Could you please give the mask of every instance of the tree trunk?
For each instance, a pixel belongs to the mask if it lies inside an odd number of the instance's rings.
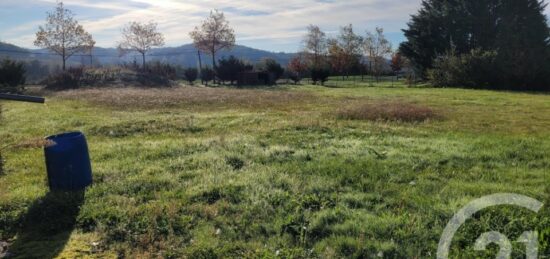
[[[62,67],[64,73],[66,69],[66,59],[67,59],[66,55],[65,48],[63,48],[62,53],[62,58],[63,62]]]
[[[199,68],[199,74],[201,78],[201,83],[204,84],[204,81],[202,75],[202,62],[200,50],[198,50],[197,54],[198,52]]]
[[[145,70],[146,63],[144,62],[146,62],[145,58],[145,54],[143,51],[142,56],[142,60],[143,64],[142,62],[143,66],[142,64],[143,70]]]
[[[202,60],[200,51],[199,49],[197,53],[198,53],[199,68],[200,71],[202,71]]]
[[[216,76],[217,72],[216,71],[216,66],[215,53],[216,52],[212,51],[212,62],[214,74],[214,76],[213,81],[215,85],[216,82]]]

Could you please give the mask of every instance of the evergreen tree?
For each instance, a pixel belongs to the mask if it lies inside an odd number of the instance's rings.
[[[498,72],[492,74],[499,77],[490,81],[498,82],[499,87],[523,90],[531,89],[540,90],[546,87],[549,83],[550,55],[550,32],[546,17],[543,13],[546,6],[544,0],[424,0],[420,11],[414,15],[408,25],[408,29],[404,30],[407,41],[402,44],[400,48],[401,53],[411,60],[412,64],[423,76],[427,75],[426,71],[433,68],[434,59],[452,52],[458,56],[469,55],[474,50],[496,52],[497,61],[492,69]]]
[[[499,64],[499,73],[502,77],[499,83],[508,88],[514,88],[518,90],[543,90],[548,88],[550,73],[550,30],[548,26],[546,17],[543,13],[546,6],[543,1],[533,0],[502,0],[499,10],[500,21],[497,27],[497,33],[495,45],[497,52],[497,64]]]

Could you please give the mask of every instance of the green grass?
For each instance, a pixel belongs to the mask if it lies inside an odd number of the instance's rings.
[[[12,242],[11,252],[20,257],[133,257],[198,258],[229,257],[333,258],[337,257],[434,258],[442,230],[455,212],[472,200],[488,194],[510,192],[528,195],[550,205],[550,95],[451,89],[416,88],[361,83],[350,87],[286,86],[273,90],[248,90],[183,88],[178,90],[102,90],[105,94],[80,92],[49,94],[46,106],[5,102],[0,134],[1,143],[11,143],[71,130],[81,130],[87,135],[91,152],[95,184],[81,196],[48,193],[42,150],[14,149],[6,153],[6,174],[0,177],[0,239]],[[546,206],[538,215],[512,207],[499,207],[478,213],[454,238],[452,256],[460,258],[494,258],[496,247],[486,253],[473,251],[473,244],[480,234],[492,230],[502,231],[514,240],[526,230],[539,230],[540,255],[550,256],[550,208]],[[433,109],[441,118],[414,123],[338,119],[338,110],[352,105],[379,101],[412,103]],[[514,257],[520,256],[524,248],[515,242]]]

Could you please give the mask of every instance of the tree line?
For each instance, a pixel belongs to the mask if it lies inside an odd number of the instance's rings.
[[[393,51],[392,44],[385,36],[383,28],[378,28],[373,32],[367,31],[365,36],[360,35],[355,32],[352,23],[341,28],[339,33],[335,38],[330,38],[316,25],[309,25],[307,33],[303,41],[304,49],[293,58],[288,65],[293,80],[298,80],[305,75],[309,75],[314,83],[318,82],[323,83],[327,80],[330,75],[340,75],[347,78],[351,75],[362,75],[369,74],[373,76],[378,80],[384,73],[392,72],[398,75],[407,65],[406,60],[398,53]]]
[[[407,39],[400,47],[400,52],[409,59],[417,71],[426,79],[439,86],[454,86],[478,88],[520,90],[550,90],[550,29],[544,11],[547,5],[544,0],[453,0],[449,1],[433,0],[424,0],[418,13],[414,15],[404,31]]]
[[[340,35],[335,38],[327,38],[325,33],[317,26],[313,25],[308,27],[308,33],[304,41],[305,50],[287,65],[289,77],[296,81],[305,76],[311,76],[314,82],[323,81],[331,74],[337,74],[348,75],[367,70],[378,76],[386,69],[388,64],[387,60],[392,50],[390,42],[383,36],[383,31],[380,27],[373,33],[369,33],[364,37],[356,35],[351,24],[342,28]],[[247,71],[249,67],[242,61],[237,62],[234,57],[224,60],[224,67],[218,68],[216,54],[223,49],[230,50],[235,44],[235,33],[226,19],[223,12],[212,11],[207,19],[198,26],[189,34],[198,50],[199,62],[199,71],[195,74],[192,70],[184,72],[189,78],[204,77],[203,80],[210,79],[210,74],[214,73],[215,77],[226,78],[227,71]],[[93,38],[78,22],[71,11],[65,8],[60,1],[54,11],[47,14],[46,24],[40,27],[36,35],[35,45],[42,48],[46,48],[59,55],[63,62],[62,70],[66,70],[66,61],[76,53],[91,53],[95,44]],[[158,31],[157,24],[153,22],[143,23],[134,21],[127,24],[122,30],[121,39],[118,43],[118,49],[121,56],[131,52],[139,53],[142,58],[142,68],[147,64],[146,55],[151,49],[163,46],[165,42],[163,34]],[[265,60],[263,68],[279,77],[283,74],[282,67],[273,60]],[[202,65],[201,51],[212,58],[212,68]],[[368,68],[365,69],[364,56],[368,56]],[[235,81],[234,78],[227,81]]]
[[[200,62],[199,70],[191,67],[182,72],[189,83],[199,78],[205,83],[217,79],[223,82],[228,81],[232,83],[236,81],[235,77],[238,73],[251,70],[253,67],[245,62],[234,57],[219,59],[220,66],[215,54],[224,49],[230,50],[235,44],[235,34],[225,17],[224,13],[216,10],[211,12],[207,18],[189,34],[195,46],[199,50],[197,54]],[[58,2],[54,12],[47,12],[46,24],[39,27],[34,44],[38,47],[45,48],[60,56],[62,61],[62,70],[66,71],[66,60],[78,53],[88,53],[92,64],[92,51],[96,43],[91,35],[78,22],[71,11],[65,8],[63,2]],[[121,39],[117,44],[118,53],[122,56],[132,53],[139,53],[143,59],[141,69],[145,72],[147,63],[146,56],[153,48],[162,47],[165,43],[164,35],[158,30],[158,24],[152,21],[146,23],[132,21],[123,27],[121,33]],[[267,59],[260,63],[257,67],[275,75],[278,79],[282,74],[283,68],[272,59]],[[201,51],[212,57],[212,67],[202,65]]]
[[[394,51],[382,28],[360,35],[355,32],[352,24],[341,27],[338,35],[330,38],[317,25],[309,25],[303,41],[304,48],[284,68],[273,60],[268,60],[256,67],[280,77],[284,74],[297,83],[304,77],[310,77],[314,83],[324,83],[330,75],[348,76],[369,74],[378,79],[385,73],[391,72],[399,76],[404,70],[410,75],[417,75],[437,86],[446,86],[522,90],[550,90],[550,31],[547,19],[543,12],[546,6],[544,0],[424,0],[418,13],[413,16],[404,32],[407,40]],[[217,60],[215,54],[224,49],[230,50],[235,44],[235,33],[222,12],[212,11],[209,16],[189,34],[198,50],[199,68],[196,72],[191,68],[184,72],[187,79],[199,78],[206,82],[217,79],[233,83],[237,74],[255,69],[253,65],[234,57]],[[61,57],[64,71],[68,59],[77,53],[89,53],[91,59],[93,48],[96,43],[91,35],[78,23],[71,11],[59,2],[54,11],[47,14],[46,24],[39,27],[34,44],[39,47],[48,49]],[[121,38],[117,45],[121,56],[131,52],[141,54],[143,70],[147,64],[146,55],[151,49],[164,46],[164,35],[158,31],[157,24],[153,22],[143,23],[133,21],[122,28]],[[201,52],[210,55],[212,67],[203,64]]]

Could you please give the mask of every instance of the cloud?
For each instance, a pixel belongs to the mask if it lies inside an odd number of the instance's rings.
[[[348,0],[344,1],[328,0],[301,0],[285,1],[259,0],[123,0],[65,0],[66,6],[75,12],[85,28],[93,34],[99,46],[112,47],[116,45],[123,25],[131,21],[157,21],[160,30],[165,34],[167,45],[176,46],[192,42],[188,33],[206,17],[211,9],[223,10],[237,33],[237,42],[253,47],[267,48],[274,51],[294,51],[298,50],[307,25],[316,24],[330,34],[338,31],[340,26],[352,23],[357,32],[363,34],[365,30],[371,30],[381,25],[396,43],[402,39],[401,29],[405,27],[411,15],[419,9],[421,0]],[[0,38],[28,48],[32,46],[32,37],[40,19],[45,17],[36,17],[36,11],[24,22],[7,30],[0,21]],[[43,14],[53,8],[56,0],[28,0],[23,4],[18,0],[1,0],[0,9],[6,9],[24,16],[28,6],[34,6]]]

